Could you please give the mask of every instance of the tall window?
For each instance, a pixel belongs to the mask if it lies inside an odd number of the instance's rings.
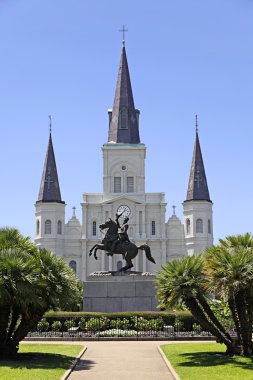
[[[190,234],[190,219],[186,219],[186,233],[189,234]]]
[[[96,221],[93,221],[92,226],[92,235],[95,236],[97,235],[97,232]]]
[[[152,221],[151,224],[151,235],[156,235],[156,228],[155,221]]]
[[[109,211],[105,211],[105,220],[108,220],[109,218]]]
[[[208,220],[208,233],[211,234],[211,222],[212,221]]]
[[[120,193],[121,191],[121,177],[114,177],[114,193]]]
[[[203,220],[201,219],[197,219],[196,222],[196,233],[203,233]]]
[[[51,220],[46,220],[45,223],[45,234],[51,234]]]
[[[76,261],[72,260],[69,262],[69,266],[74,272],[75,274],[77,270],[77,265]]]
[[[127,178],[127,193],[135,192],[134,191],[134,177],[130,176],[128,177]]]
[[[57,234],[62,234],[62,222],[59,220],[57,224]]]
[[[37,220],[36,227],[36,234],[39,235],[40,233],[40,222],[41,221]]]
[[[120,129],[128,129],[128,117],[127,108],[123,107],[120,111]]]

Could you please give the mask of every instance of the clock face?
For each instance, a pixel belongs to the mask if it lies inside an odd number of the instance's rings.
[[[131,213],[131,212],[130,208],[126,205],[123,205],[119,206],[117,210],[117,214],[123,214],[120,216],[125,217],[129,217]]]

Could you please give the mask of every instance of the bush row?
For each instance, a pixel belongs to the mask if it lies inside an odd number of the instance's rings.
[[[111,313],[74,312],[49,312],[44,315],[44,319],[48,324],[48,329],[54,331],[61,326],[59,330],[62,331],[66,331],[71,327],[78,327],[82,330],[93,329],[98,329],[102,330],[108,328],[121,328],[125,330],[130,328],[147,330],[152,328],[157,329],[161,328],[164,326],[174,326],[179,330],[193,331],[193,326],[196,322],[190,313],[185,311],[164,311],[162,312],[133,312]]]

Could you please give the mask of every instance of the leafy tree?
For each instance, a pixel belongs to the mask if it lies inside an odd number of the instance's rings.
[[[57,308],[61,306],[67,307],[68,303],[72,303],[73,298],[78,297],[79,291],[79,281],[63,259],[44,249],[39,249],[27,238],[22,236],[16,229],[10,228],[2,228],[0,231],[0,338],[0,358],[6,357],[15,356],[18,351],[20,341],[34,328],[41,319],[46,311]]]
[[[253,308],[253,236],[248,233],[244,235],[230,236],[223,240],[221,239],[218,246],[214,246],[208,249],[199,255],[191,257],[187,257],[167,263],[160,272],[157,280],[158,286],[158,297],[163,307],[173,306],[179,303],[184,304],[192,313],[195,318],[200,324],[202,328],[210,332],[217,337],[218,341],[227,345],[227,353],[231,355],[236,354],[244,356],[248,356],[253,354],[252,336]],[[232,339],[227,329],[223,319],[215,313],[210,300],[210,294],[215,294],[220,300],[228,305],[234,324],[237,335],[237,339]]]

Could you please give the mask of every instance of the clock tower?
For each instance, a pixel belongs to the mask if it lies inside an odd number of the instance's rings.
[[[166,262],[165,219],[165,206],[164,193],[145,193],[145,169],[146,147],[140,140],[139,126],[140,110],[135,108],[125,46],[123,42],[115,94],[113,108],[108,110],[109,119],[108,138],[106,143],[102,146],[103,162],[103,194],[84,193],[82,206],[83,212],[83,249],[87,252],[95,243],[96,239],[98,244],[103,237],[96,227],[110,217],[114,218],[117,214],[122,214],[118,222],[122,223],[125,216],[129,218],[129,227],[128,234],[130,239],[138,246],[148,244],[151,248],[152,254],[157,264],[147,262],[145,255],[138,255],[134,260],[135,270],[144,272],[157,270]],[[100,263],[88,259],[84,252],[86,276],[93,271],[102,270],[115,270],[124,264],[119,256],[109,257],[102,253]]]
[[[130,78],[126,53],[125,46],[123,44],[120,64],[114,100],[113,109],[108,110],[109,120],[109,126],[108,139],[107,143],[103,145],[102,149],[103,153],[103,192],[106,194],[120,194],[124,193],[131,194],[145,194],[145,163],[146,149],[145,145],[140,142],[139,127],[139,120],[140,110],[135,108]]]

